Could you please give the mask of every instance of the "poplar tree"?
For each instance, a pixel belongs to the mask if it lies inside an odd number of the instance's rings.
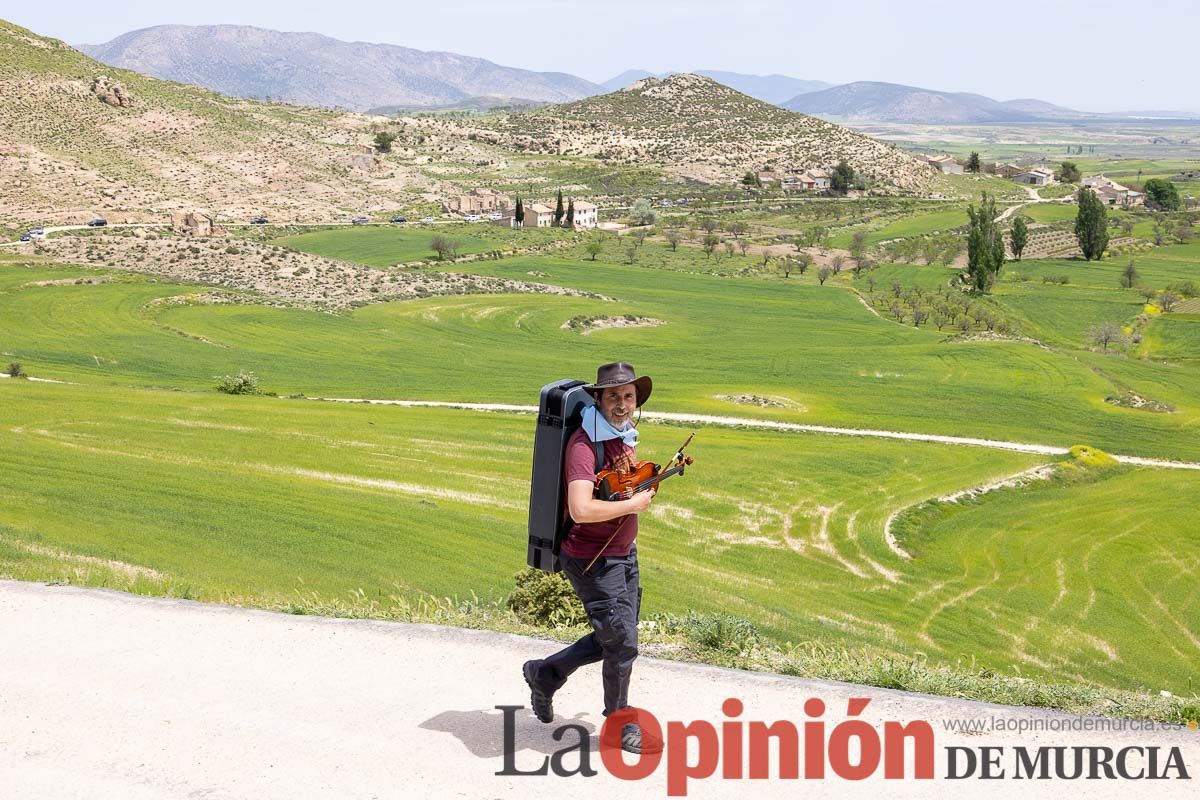
[[[968,260],[966,279],[973,293],[983,294],[989,291],[1005,260],[1005,248],[1001,232],[996,222],[995,200],[985,192],[982,196],[980,206],[978,210],[972,205],[968,207],[969,229],[967,240]]]
[[[1077,214],[1074,229],[1079,246],[1086,260],[1100,260],[1108,244],[1107,213],[1105,206],[1092,189],[1083,187],[1079,193]]]

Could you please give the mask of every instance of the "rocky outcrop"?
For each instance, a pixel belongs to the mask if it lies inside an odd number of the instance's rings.
[[[119,83],[104,75],[99,75],[94,78],[90,87],[92,92],[102,102],[115,107],[133,107],[134,99],[123,84]]]

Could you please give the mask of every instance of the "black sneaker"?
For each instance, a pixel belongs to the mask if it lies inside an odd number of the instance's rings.
[[[621,745],[622,750],[635,754],[657,754],[663,752],[663,742],[656,737],[642,732],[639,725],[635,723],[630,723],[623,726],[622,730]]]
[[[523,675],[531,691],[531,705],[537,719],[544,723],[551,723],[554,718],[552,699],[553,692],[548,694],[536,683],[535,671],[538,661],[532,660],[524,663],[523,668]]]

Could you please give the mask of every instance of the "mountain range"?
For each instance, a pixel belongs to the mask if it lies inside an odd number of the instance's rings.
[[[525,101],[564,102],[603,92],[603,87],[566,73],[532,71],[502,66],[483,59],[444,52],[430,52],[392,45],[342,41],[314,33],[288,33],[247,26],[222,25],[206,26],[163,25],[134,31],[99,45],[78,44],[77,49],[103,63],[178,82],[197,84],[226,95],[361,111],[382,106],[436,106],[466,102],[479,97],[518,98]]]
[[[202,26],[164,25],[129,32],[103,44],[77,44],[78,50],[104,63],[165,79],[197,84],[231,96],[385,113],[411,109],[470,110],[570,101],[617,90],[645,77],[667,77],[670,73],[655,74],[642,70],[629,70],[599,85],[565,73],[533,71],[502,66],[483,59],[444,52],[429,52],[394,45],[346,42],[313,33],[291,33],[246,26],[224,25]],[[698,70],[702,74],[757,99],[777,105],[801,93],[830,88],[833,84],[778,75],[753,75],[713,70]]]
[[[161,78],[199,85],[232,96],[388,114],[413,110],[454,110],[487,111],[499,107],[533,107],[548,103],[564,103],[617,90],[647,77],[664,78],[672,74],[630,69],[599,84],[566,73],[533,71],[504,66],[483,59],[446,52],[424,51],[393,45],[342,41],[314,33],[289,33],[253,27],[228,25],[200,26],[163,25],[130,32],[101,45],[78,44],[78,49],[104,63]],[[1196,119],[1200,115],[1171,111],[1098,113],[1083,112],[1035,99],[999,101],[979,94],[941,91],[884,82],[862,81],[839,85],[776,74],[757,75],[715,70],[694,71],[758,100],[803,113],[853,120],[906,123],[959,124],[1132,120],[1137,118]]]
[[[1165,118],[1186,119],[1196,116],[1178,112],[1142,112],[1102,113],[1083,112],[1035,99],[1028,98],[1000,101],[978,94],[958,92],[945,92],[885,82],[861,81],[796,95],[781,105],[789,110],[829,117],[886,122],[939,124],[1018,123],[1060,121],[1099,121],[1161,116]]]
[[[1059,117],[1077,115],[1076,111],[1040,101],[1026,99],[1001,102],[979,94],[943,92],[891,83],[861,81],[833,87],[820,91],[800,94],[783,103],[784,108],[804,113],[892,122],[963,123],[1034,121],[1051,116]]]

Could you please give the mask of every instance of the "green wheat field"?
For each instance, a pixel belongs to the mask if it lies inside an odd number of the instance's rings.
[[[610,300],[535,294],[463,295],[370,305],[344,314],[246,304],[155,303],[199,290],[115,269],[106,283],[35,285],[98,272],[28,259],[0,261],[0,351],[42,382],[0,379],[0,574],[25,579],[57,579],[210,600],[269,604],[307,593],[330,597],[506,596],[524,563],[533,415],[331,402],[316,398],[433,400],[534,405],[541,385],[562,377],[591,378],[598,363],[625,359],[656,380],[650,410],[1017,441],[1180,461],[1200,461],[1200,314],[1175,313],[1150,320],[1134,358],[1084,348],[1085,329],[1102,320],[1128,326],[1143,310],[1143,299],[1116,286],[1122,262],[1043,261],[1005,267],[1033,278],[1001,282],[990,302],[1024,338],[967,337],[889,320],[866,307],[864,280],[846,271],[820,285],[815,276],[747,270],[755,258],[736,254],[715,265],[701,250],[649,241],[631,265],[608,239],[594,262],[579,243],[552,252],[455,265],[460,270],[584,289]],[[695,467],[664,485],[638,537],[647,612],[726,613],[753,621],[772,641],[860,647],[1017,676],[1194,695],[1200,655],[1200,471],[1120,465],[1090,450],[1058,457],[925,442],[702,425],[691,449]],[[345,229],[288,237],[286,245],[379,267],[427,255],[411,234]],[[1157,285],[1195,277],[1200,244],[1160,247],[1137,258],[1141,273]],[[643,422],[641,457],[665,460],[693,427]],[[655,318],[662,326],[582,332],[562,327],[571,317],[627,314]],[[875,280],[936,285],[950,273],[940,267],[884,265]],[[220,376],[252,371],[274,396],[229,396],[213,390]],[[888,221],[878,235],[943,229],[953,214],[923,209],[907,222]],[[1045,476],[972,496],[943,498],[1045,465]],[[1105,401],[1129,392],[1172,408],[1160,414]],[[1041,272],[1070,275],[1067,285],[1042,284]],[[468,252],[488,249],[483,237],[464,241]]]

